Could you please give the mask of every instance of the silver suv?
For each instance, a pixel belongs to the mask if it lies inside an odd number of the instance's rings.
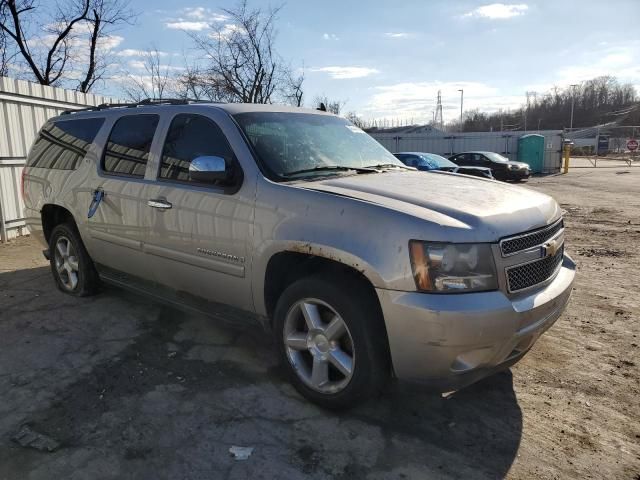
[[[442,391],[455,390],[517,362],[563,311],[572,289],[576,266],[565,253],[561,209],[552,198],[533,191],[488,180],[443,172],[420,172],[401,163],[363,131],[342,118],[316,110],[247,104],[206,104],[164,101],[122,105],[105,105],[85,111],[67,112],[47,122],[32,146],[23,180],[26,214],[31,232],[42,240],[57,286],[65,293],[81,296],[95,293],[101,281],[126,287],[172,304],[231,321],[255,322],[273,333],[280,356],[293,384],[307,399],[329,408],[347,407],[378,393],[390,377],[429,384]]]

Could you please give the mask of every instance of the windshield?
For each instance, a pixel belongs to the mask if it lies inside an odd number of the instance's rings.
[[[282,179],[296,175],[294,177],[334,174],[350,169],[360,169],[379,165],[405,167],[402,163],[371,137],[345,119],[333,116],[307,113],[273,112],[253,112],[233,115],[256,151],[260,159],[271,172]]]
[[[504,163],[505,162],[509,162],[509,159],[499,154],[492,152],[484,152],[484,155],[488,157],[491,160],[496,162],[500,162]]]
[[[437,168],[455,168],[458,166],[449,160],[439,155],[435,154],[429,154],[423,154],[423,156],[432,163],[435,163],[437,166]]]

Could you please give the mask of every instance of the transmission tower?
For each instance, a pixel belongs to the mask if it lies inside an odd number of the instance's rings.
[[[441,129],[443,129],[443,117],[441,97],[441,91],[439,90],[437,94],[437,101],[436,110],[434,116],[434,127]]]

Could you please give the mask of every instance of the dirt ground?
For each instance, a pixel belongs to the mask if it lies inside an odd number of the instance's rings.
[[[640,274],[640,168],[576,169],[568,174],[533,179],[523,186],[552,194],[566,211],[567,249],[579,265],[576,287],[567,311],[516,367],[444,398],[407,385],[395,385],[384,396],[347,413],[328,413],[302,400],[284,380],[267,337],[261,331],[230,329],[109,287],[96,297],[77,299],[58,293],[37,244],[27,237],[0,246],[0,479],[260,479],[283,478],[391,479],[461,478],[562,479],[567,478],[640,479]],[[231,445],[255,447],[248,461],[235,461],[228,452]]]

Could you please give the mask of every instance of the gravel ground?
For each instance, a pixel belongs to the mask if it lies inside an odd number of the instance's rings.
[[[640,168],[576,169],[567,175],[531,179],[525,186],[551,194],[566,208],[567,248],[579,265],[574,295],[566,312],[516,367],[444,398],[406,385],[394,385],[384,396],[345,414],[328,413],[302,400],[283,379],[268,338],[262,332],[219,326],[204,318],[185,314],[110,287],[98,296],[78,300],[57,292],[37,242],[25,237],[0,247],[0,479],[148,479],[395,478],[573,478],[640,479],[640,382],[639,365]],[[246,461],[233,460],[228,450],[233,445],[255,447]]]

